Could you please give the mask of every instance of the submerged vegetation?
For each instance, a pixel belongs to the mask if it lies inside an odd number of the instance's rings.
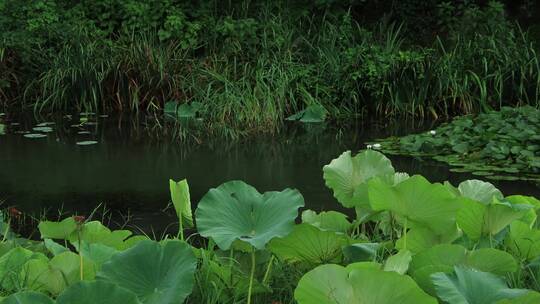
[[[431,183],[421,176],[396,172],[389,159],[379,152],[368,150],[353,156],[349,150],[323,167],[325,181],[342,207],[356,211],[354,217],[335,211],[319,212],[303,210],[300,224],[294,223],[305,201],[299,191],[291,189],[261,193],[242,181],[230,181],[210,190],[199,202],[193,218],[187,181],[170,182],[172,200],[179,222],[179,234],[156,241],[126,230],[110,230],[98,221],[80,216],[69,217],[57,222],[43,221],[38,225],[40,241],[22,238],[11,228],[21,213],[12,208],[3,213],[0,222],[0,295],[2,304],[21,303],[134,303],[297,303],[301,304],[338,303],[406,304],[457,303],[480,304],[536,303],[540,301],[539,285],[540,231],[537,219],[540,208],[540,201],[532,197],[517,195],[505,196],[491,184],[480,180],[466,180],[456,187],[448,183]]]
[[[537,51],[526,30],[521,29],[499,0],[480,5],[473,1],[342,1],[201,1],[89,1],[75,2],[68,0],[24,1],[7,0],[0,3],[0,102],[7,106],[38,111],[90,111],[104,113],[114,111],[162,112],[170,104],[197,116],[209,130],[232,130],[276,132],[287,117],[299,113],[307,116],[311,109],[322,109],[326,119],[342,122],[364,114],[429,116],[436,117],[478,112],[507,105],[538,105],[540,70]],[[529,1],[505,1],[508,7],[524,6],[524,11],[535,9]]]
[[[470,172],[490,179],[501,180],[515,180],[519,179],[540,181],[540,110],[530,107],[510,108],[504,107],[499,111],[495,111],[473,116],[466,116],[458,117],[434,130],[418,134],[408,135],[400,138],[392,137],[378,141],[381,150],[390,154],[401,154],[419,156],[431,156],[437,160],[447,162],[450,166],[459,167],[450,169],[457,172]]]

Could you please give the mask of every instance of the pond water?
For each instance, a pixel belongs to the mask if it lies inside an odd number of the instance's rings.
[[[155,134],[171,133],[168,127],[122,117],[99,117],[82,121],[77,117],[64,116],[47,119],[55,124],[47,124],[52,130],[43,138],[26,138],[21,132],[31,129],[46,119],[7,117],[0,117],[0,124],[5,126],[4,135],[0,135],[0,201],[3,207],[15,206],[24,212],[36,214],[43,212],[57,216],[60,209],[67,214],[88,214],[101,203],[114,221],[121,222],[128,219],[131,225],[147,231],[161,231],[176,221],[171,210],[164,210],[170,201],[168,185],[169,177],[176,180],[188,178],[193,205],[211,188],[231,179],[243,180],[254,186],[260,191],[279,190],[289,187],[299,189],[305,198],[307,208],[318,210],[341,209],[322,179],[322,167],[346,150],[357,151],[365,147],[365,142],[381,137],[428,130],[433,127],[432,123],[392,122],[385,124],[369,122],[357,123],[342,129],[320,126],[306,126],[291,124],[280,136],[267,136],[237,141],[221,139],[207,140],[177,140]],[[407,157],[390,157],[397,170],[422,175],[432,181],[448,180],[456,184],[463,180],[475,177],[465,173],[452,173],[444,163]],[[526,194],[540,197],[540,188],[533,183],[500,181],[493,183],[506,194]],[[98,141],[92,145],[76,145],[83,141]]]

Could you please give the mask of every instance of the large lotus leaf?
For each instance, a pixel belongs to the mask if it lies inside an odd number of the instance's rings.
[[[393,304],[397,303],[404,304],[437,304],[436,300],[422,291],[410,277],[391,272],[387,272],[377,269],[371,267],[347,269],[341,266],[330,264],[320,266],[305,274],[299,282],[294,295],[299,304],[338,304],[342,303],[353,304]]]
[[[530,228],[527,224],[519,221],[515,221],[511,223],[509,233],[505,241],[506,245],[513,254],[521,259],[532,260],[536,258],[540,257],[540,230]]]
[[[201,200],[196,211],[197,229],[202,236],[212,238],[222,250],[228,250],[235,240],[240,240],[248,243],[258,249],[264,249],[265,245],[273,238],[286,236],[292,231],[295,219],[298,215],[298,209],[304,205],[303,196],[296,190],[286,189],[280,192],[267,192],[263,195],[250,185],[240,181],[232,181],[223,184],[218,187],[210,190]]]
[[[409,270],[410,274],[423,289],[430,294],[434,294],[434,287],[430,279],[430,275],[437,272],[452,272],[454,266],[467,266],[481,271],[490,272],[500,275],[504,275],[517,270],[517,264],[514,258],[509,254],[500,250],[490,248],[468,251],[461,245],[445,244],[443,245],[438,245],[414,255]]]
[[[90,281],[92,282],[81,281],[76,284],[71,286],[57,298],[56,304],[125,304],[141,304],[136,295],[133,293],[113,283],[100,281]],[[181,303],[179,300],[177,303]]]
[[[308,224],[300,224],[295,226],[292,232],[287,236],[283,238],[276,238],[271,241],[269,245],[269,249],[280,258],[291,261],[299,261],[314,264],[321,264],[335,262],[340,262],[342,259],[342,247],[348,244],[348,239],[345,235],[329,231],[324,231]]]
[[[496,199],[489,205],[468,199],[462,199],[462,207],[458,212],[456,218],[458,225],[470,239],[477,240],[484,236],[492,236],[498,233],[512,222],[523,217],[532,210],[532,206],[527,204],[512,204],[508,202],[500,201]]]
[[[414,255],[409,269],[413,273],[419,269],[431,265],[444,265],[451,266],[462,265],[471,267],[483,271],[503,275],[517,270],[517,264],[514,258],[506,252],[491,248],[484,248],[471,251],[466,250],[463,246],[452,244],[445,244],[435,246],[418,254]]]
[[[526,294],[512,299],[505,299],[497,302],[497,304],[536,304],[540,303],[540,293],[534,291],[530,291]]]
[[[54,301],[44,294],[38,292],[30,291],[23,291],[11,295],[3,300],[0,300],[0,304],[54,304]]]
[[[177,216],[182,222],[187,227],[193,227],[192,213],[190,196],[189,187],[186,179],[176,182],[172,180],[169,180],[170,189],[171,197]]]
[[[449,244],[456,240],[456,239],[460,237],[460,234],[457,227],[449,231],[445,234],[435,234],[431,229],[422,227],[418,227],[412,229],[408,231],[406,236],[402,236],[396,243],[396,249],[407,249],[414,253],[418,253],[430,248],[436,245],[443,244]]]
[[[23,266],[30,260],[35,259],[42,259],[46,261],[48,260],[46,256],[40,253],[35,253],[27,249],[20,247],[15,247],[5,254],[0,257],[0,285],[3,289],[8,290],[21,289],[24,283],[21,279],[21,274],[24,268]]]
[[[98,275],[98,280],[103,280],[114,283],[135,293],[141,302],[147,304],[171,304],[181,303],[191,293],[194,282],[194,274],[197,265],[197,261],[191,248],[188,244],[180,241],[169,241],[162,245],[153,241],[142,241],[132,248],[114,255],[109,262],[105,263]]]
[[[332,189],[335,197],[344,207],[364,207],[364,209],[369,209],[369,199],[367,193],[367,183],[371,178],[379,176],[393,176],[395,172],[390,160],[381,153],[373,150],[366,150],[352,157],[350,151],[346,151],[327,165],[323,167],[323,176],[328,187]]]
[[[309,210],[304,210],[301,217],[303,223],[307,223],[319,228],[319,229],[337,232],[346,233],[351,229],[352,225],[347,219],[347,215],[336,211],[332,211],[320,212],[318,215],[315,211]]]
[[[494,197],[498,199],[502,199],[503,197],[502,193],[493,185],[490,183],[478,180],[467,180],[459,184],[458,189],[461,195],[475,201],[480,202],[487,205],[491,203]]]
[[[388,185],[387,183],[379,179],[372,179],[369,183],[369,198],[372,209],[378,211],[389,210],[398,216],[403,224],[407,223],[408,227],[422,227],[431,229],[436,234],[446,234],[450,231],[455,230],[455,215],[460,206],[455,197],[447,188],[441,184],[431,184],[426,179],[419,175],[415,175],[395,186]]]
[[[509,289],[504,280],[500,277],[490,273],[459,267],[455,267],[453,274],[441,273],[436,273],[431,276],[439,298],[448,303],[457,304],[491,304],[503,299],[512,299],[524,295],[528,290]]]
[[[40,232],[42,239],[48,238],[53,239],[68,239],[71,234],[76,230],[77,224],[73,217],[68,217],[60,222],[42,221],[39,223],[38,228]]]

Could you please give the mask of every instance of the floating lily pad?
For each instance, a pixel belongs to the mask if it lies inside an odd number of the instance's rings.
[[[43,122],[38,124],[35,126],[40,127],[44,127],[54,125],[56,124],[53,122]]]
[[[99,143],[96,141],[79,141],[81,142],[77,142],[76,145],[83,146],[93,145]]]
[[[27,134],[22,135],[26,138],[36,139],[39,138],[44,138],[48,136],[44,134],[34,133],[30,133],[28,134]]]
[[[39,127],[34,127],[33,130],[34,131],[40,132],[47,133],[53,132],[53,129],[49,127],[43,126]]]
[[[469,115],[454,118],[451,122],[442,124],[433,132],[424,132],[409,135],[399,138],[393,137],[376,141],[382,144],[382,151],[389,154],[429,157],[447,163],[451,166],[463,167],[463,169],[452,169],[453,172],[471,172],[476,175],[483,176],[497,175],[495,179],[515,180],[519,179],[523,180],[528,179],[530,175],[540,173],[540,134],[540,110],[529,106],[516,108],[504,107],[499,111],[494,111],[475,116]],[[532,178],[540,182],[540,178]]]
[[[80,131],[76,134],[83,135],[87,135],[92,133],[89,131]]]

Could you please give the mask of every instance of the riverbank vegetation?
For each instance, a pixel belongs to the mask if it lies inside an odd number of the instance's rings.
[[[396,172],[389,159],[379,152],[367,150],[354,155],[349,150],[323,167],[323,177],[339,203],[353,212],[346,214],[334,211],[301,210],[301,223],[295,223],[304,202],[302,194],[294,189],[261,193],[242,181],[230,181],[208,191],[192,214],[188,181],[170,182],[172,200],[179,222],[178,234],[156,241],[126,230],[111,230],[90,217],[74,216],[54,221],[41,221],[38,226],[40,240],[23,239],[11,228],[22,214],[14,208],[2,212],[0,252],[0,296],[4,297],[1,303],[133,303],[297,303],[301,304],[338,303],[467,303],[471,304],[536,303],[540,300],[539,285],[540,232],[537,219],[540,201],[532,197],[517,195],[505,196],[491,184],[478,180],[466,180],[455,186],[448,183],[431,183],[421,176]]]
[[[6,107],[31,111],[67,111],[111,113],[115,111],[162,112],[168,101],[183,107],[197,105],[196,114],[207,128],[276,133],[287,118],[312,106],[324,110],[326,120],[342,122],[367,114],[384,117],[402,115],[421,117],[446,117],[514,105],[538,105],[540,72],[534,27],[520,26],[517,22],[538,8],[529,1],[357,1],[229,1],[179,2],[170,0],[152,1],[76,1],[62,0],[16,1],[7,0],[0,5],[0,103]]]

